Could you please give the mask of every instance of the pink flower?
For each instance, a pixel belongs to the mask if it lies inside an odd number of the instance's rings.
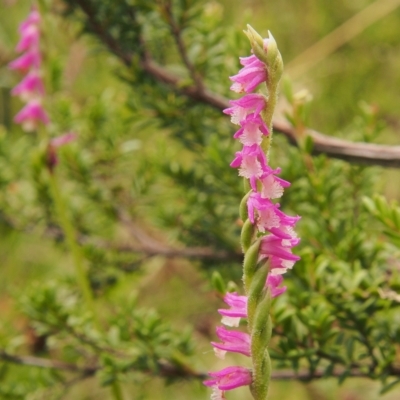
[[[40,121],[44,124],[49,124],[49,119],[47,115],[40,102],[36,100],[31,100],[14,118],[15,123],[22,124],[22,129],[28,132],[33,131],[38,128]]]
[[[38,128],[40,123],[49,124],[49,119],[41,104],[41,99],[45,93],[43,82],[40,76],[39,70],[41,63],[41,55],[39,49],[39,44],[40,32],[38,26],[40,22],[40,16],[36,8],[33,8],[25,21],[21,23],[19,30],[21,37],[17,47],[17,51],[26,51],[20,57],[9,63],[9,68],[23,72],[28,72],[24,79],[12,90],[11,94],[20,96],[22,100],[27,102],[26,106],[15,116],[14,121],[21,124],[24,131],[32,131]]]
[[[20,24],[19,29],[18,29],[21,34],[22,35],[25,30],[30,26],[39,24],[41,19],[40,15],[36,8],[37,7],[32,7],[31,11],[26,19]]]
[[[272,234],[262,237],[261,241],[260,250],[260,260],[272,256],[285,260],[292,261],[296,261],[301,258],[291,253],[291,248],[298,244],[301,241],[298,239],[282,239]]]
[[[21,38],[16,47],[16,51],[20,52],[29,50],[30,49],[37,49],[39,45],[40,33],[38,26],[34,24],[29,24],[24,27],[24,28],[20,30],[21,34]]]
[[[21,37],[19,42],[16,47],[16,50],[20,52],[38,48],[40,35],[39,27],[40,21],[40,15],[36,8],[32,8],[32,9],[26,20],[21,23],[18,29]]]
[[[258,59],[255,55],[250,55],[252,56],[243,57],[239,57],[240,63],[242,65],[246,67],[264,67],[264,63]]]
[[[231,77],[230,76],[230,80],[234,82],[230,89],[238,93],[244,92],[249,93],[253,91],[259,84],[267,80],[267,73],[265,65],[258,58],[253,55],[249,57],[241,58],[241,64],[245,66],[240,70],[238,74]]]
[[[43,96],[45,92],[44,85],[39,73],[35,69],[27,74],[23,80],[16,86],[12,89],[11,94],[20,96],[22,100],[27,101],[31,99],[39,96]]]
[[[281,197],[285,188],[290,186],[290,183],[274,175],[280,173],[281,169],[279,168],[274,170],[268,167],[260,178],[261,184],[261,196],[265,198],[275,199]]]
[[[299,216],[294,217],[286,215],[286,214],[279,210],[279,204],[272,203],[271,199],[264,198],[257,192],[250,195],[247,201],[248,213],[248,217],[252,224],[256,223],[259,232],[263,232],[268,231],[272,233],[277,237],[281,239],[296,239],[297,236],[293,228],[294,226],[300,218]]]
[[[10,69],[19,70],[23,72],[24,72],[32,68],[34,68],[38,69],[40,66],[41,62],[41,58],[40,54],[37,49],[33,49],[28,51],[15,60],[9,63],[8,65]]]
[[[223,327],[217,327],[216,332],[218,337],[223,343],[211,342],[214,347],[214,349],[216,356],[223,359],[227,351],[239,353],[250,357],[250,338],[249,334],[237,331],[230,331]]]
[[[247,318],[247,297],[238,295],[235,293],[227,293],[224,298],[225,303],[227,303],[230,307],[230,309],[219,309],[218,311],[223,317],[221,322],[225,325],[230,326],[238,326],[241,318]]]
[[[260,115],[248,114],[245,119],[240,122],[241,128],[235,133],[234,138],[239,140],[243,145],[247,146],[251,146],[255,144],[260,145],[263,139],[263,135],[268,135],[269,133],[268,127],[265,124]]]
[[[297,235],[293,229],[295,225],[302,217],[297,216],[295,217],[289,216],[279,210],[276,210],[276,214],[279,218],[280,222],[278,227],[275,226],[268,230],[276,236],[282,239],[296,239]]]
[[[256,144],[250,146],[244,146],[242,151],[236,152],[236,156],[230,165],[231,167],[235,168],[239,168],[239,176],[243,176],[245,178],[250,179],[251,184],[255,185],[256,178],[261,177],[267,168],[267,160],[265,155],[261,148]]]
[[[264,232],[274,227],[279,227],[280,223],[280,219],[278,214],[278,210],[279,204],[275,204],[271,202],[271,200],[261,197],[259,193],[256,192],[251,194],[248,199],[247,203],[248,211],[248,215],[250,220],[252,224],[257,223],[257,227],[260,232]],[[255,219],[255,211],[257,211],[257,219]]]
[[[253,113],[255,117],[259,115],[261,111],[265,108],[266,104],[266,99],[263,95],[257,94],[248,94],[237,100],[232,100],[228,102],[233,106],[222,111],[231,116],[231,123],[238,124],[245,119],[247,115]]]
[[[288,269],[292,269],[295,263],[295,261],[291,260],[285,260],[275,256],[269,256],[270,275],[281,275],[287,272]]]
[[[251,385],[252,381],[252,375],[250,370],[246,368],[237,366],[231,366],[220,371],[214,372],[209,372],[209,374],[213,379],[207,380],[203,382],[206,386],[215,388],[222,392],[227,390],[231,390],[241,386]],[[223,399],[224,393],[219,393],[220,397],[212,397],[212,399]]]
[[[276,275],[268,274],[266,282],[266,287],[269,287],[271,291],[271,295],[273,299],[274,298],[280,295],[285,292],[287,288],[286,286],[282,287],[278,287],[282,284],[283,279],[282,275]]]

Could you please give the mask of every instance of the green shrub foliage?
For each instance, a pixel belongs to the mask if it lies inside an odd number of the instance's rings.
[[[124,393],[139,393],[126,398],[143,398],[139,387],[159,378],[167,384],[189,380],[186,395],[196,399],[208,396],[199,383],[213,367],[203,352],[213,335],[222,291],[240,291],[241,265],[239,202],[243,195],[243,183],[229,164],[238,148],[232,139],[233,127],[221,111],[225,98],[230,98],[228,77],[238,70],[238,57],[249,54],[248,41],[237,26],[225,24],[222,4],[197,0],[67,0],[38,2],[43,18],[44,73],[48,95],[46,106],[53,122],[47,132],[52,138],[68,131],[77,132],[78,140],[60,149],[57,171],[68,218],[72,221],[101,324],[97,326],[76,284],[51,191],[44,157],[47,139],[40,135],[23,133],[9,117],[18,107],[8,94],[16,79],[0,56],[0,90],[0,230],[6,247],[16,240],[28,243],[32,237],[39,251],[26,247],[36,261],[44,251],[55,252],[61,263],[38,261],[45,278],[29,279],[21,269],[21,282],[12,291],[17,305],[13,318],[24,321],[0,327],[0,397],[6,399],[59,399],[94,377],[100,386],[121,385]],[[274,135],[270,164],[282,167],[281,177],[293,183],[280,201],[283,211],[302,217],[297,229],[301,241],[296,251],[302,258],[287,276],[287,293],[272,303],[273,332],[270,350],[274,380],[287,374],[293,379],[307,380],[335,377],[341,382],[357,375],[380,381],[382,393],[391,390],[400,379],[399,348],[400,341],[399,290],[400,207],[380,194],[385,170],[313,154],[313,140],[305,139],[294,146],[282,135]],[[362,103],[357,116],[337,133],[348,140],[377,142],[386,128],[377,118],[374,108]],[[310,122],[314,104],[297,102],[288,82],[284,88],[286,116],[295,132]],[[154,269],[174,267],[175,263],[185,266],[186,286],[173,289],[179,299],[162,298],[164,281],[156,281]],[[70,83],[66,82],[79,58],[79,46],[84,46],[84,65]],[[14,15],[14,31],[25,9]],[[67,54],[71,42],[76,44],[76,53]],[[17,39],[10,36],[8,55]],[[158,286],[145,286],[151,276]],[[196,278],[196,290],[189,285]]]

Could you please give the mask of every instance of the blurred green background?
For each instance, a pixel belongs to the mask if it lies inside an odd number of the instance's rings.
[[[242,31],[248,22],[265,37],[269,29],[278,42],[284,61],[288,66],[287,75],[296,90],[306,88],[313,95],[309,123],[313,129],[331,135],[357,140],[357,120],[361,102],[370,104],[383,126],[379,141],[390,144],[400,142],[399,94],[400,78],[400,4],[381,18],[371,18],[371,13],[365,14],[364,21],[372,19],[354,38],[347,41],[345,28],[340,29],[348,20],[374,3],[388,3],[383,1],[355,0],[320,1],[316,0],[246,1],[221,0],[207,3],[210,13],[221,13],[226,29]],[[142,147],[150,158],[162,153],[171,158],[180,150],[165,136],[153,147],[146,140],[146,131],[158,128],[129,125],[130,109],[126,106],[132,89],[120,78],[123,73],[119,60],[105,51],[92,37],[78,35],[80,28],[79,22],[62,18],[63,2],[54,1],[49,4],[51,11],[45,18],[45,34],[44,38],[46,83],[50,90],[52,111],[59,128],[63,128],[63,121],[77,116],[76,129],[95,131],[102,122],[113,126],[116,133],[125,130],[127,161],[119,167],[128,169],[137,153],[128,150],[139,144],[133,141],[140,137]],[[208,283],[192,263],[158,257],[148,262],[141,276],[126,276],[105,295],[110,302],[134,294],[138,295],[141,305],[155,308],[178,328],[194,325],[199,368],[205,370],[216,363],[207,339],[202,332],[217,323],[216,309],[220,303],[211,292]],[[0,294],[0,337],[15,329],[23,333],[14,340],[25,342],[30,329],[17,309],[15,300],[27,285],[70,274],[72,270],[70,259],[50,239],[27,232],[11,231],[3,219],[0,226],[1,289]],[[27,137],[12,125],[12,117],[22,105],[10,96],[9,91],[17,82],[16,76],[7,70],[6,64],[15,56],[13,50],[18,39],[16,28],[28,13],[30,1],[1,0],[0,9],[0,119],[1,153],[13,149],[13,143],[18,143],[21,153],[8,158],[2,158],[2,162],[15,162],[14,175],[23,176],[25,165],[18,166],[26,148],[34,144],[34,138]],[[372,400],[377,399],[394,400],[400,398],[400,388],[379,398],[379,385],[363,379],[349,379],[341,387],[332,379],[312,383],[272,382],[270,399],[321,400]],[[165,387],[162,383],[149,377],[147,383],[125,389],[132,399],[201,399],[209,396],[199,382],[184,382]],[[318,62],[299,72],[297,57],[338,27],[337,36],[341,46]],[[24,210],[24,203],[31,195],[21,183],[2,187],[1,204],[16,210]],[[92,378],[74,386],[65,399],[107,399],[108,391],[97,386]],[[400,176],[398,170],[382,170],[379,187],[390,198],[399,198]],[[251,399],[246,388],[229,394],[230,399]],[[33,208],[28,215],[16,216],[16,224],[23,226],[29,217],[36,218]],[[138,193],[143,182],[120,180],[119,185],[135,185]],[[142,180],[155,180],[150,164]],[[174,233],[167,233],[160,240],[175,240]],[[150,196],[142,210],[151,210],[152,201]],[[88,115],[92,126],[82,123]],[[191,301],[181,302],[189,292]],[[1,216],[8,214],[8,209],[2,209]],[[318,47],[314,54],[316,61],[319,56]],[[25,374],[18,369],[21,381]],[[286,107],[282,99],[281,112]],[[229,85],[228,80],[220,85]]]

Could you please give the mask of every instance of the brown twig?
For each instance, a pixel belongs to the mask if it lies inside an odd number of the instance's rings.
[[[310,129],[305,132],[313,139],[313,154],[325,154],[331,157],[345,160],[349,162],[400,168],[400,146],[394,146],[365,143],[356,143],[341,139],[333,138]],[[170,86],[175,90],[189,97],[194,100],[204,103],[221,110],[229,107],[229,101],[224,97],[205,88],[200,89],[196,85],[190,86],[184,86],[180,85],[181,79],[164,67],[160,66],[152,60],[147,52],[146,57],[142,57],[140,65],[143,70],[157,80]],[[119,44],[108,32],[102,25],[95,20],[93,11],[87,0],[75,0],[86,15],[89,23],[92,30],[107,47],[128,66],[130,66],[132,55],[124,51]],[[298,144],[297,136],[295,130],[286,122],[278,119],[274,121],[274,131],[284,134],[289,140],[291,144],[296,145]]]
[[[81,367],[77,365],[72,363],[68,363],[56,360],[52,360],[38,357],[30,356],[24,356],[12,355],[8,353],[3,350],[0,350],[0,359],[4,361],[16,364],[41,368],[61,370],[76,372],[89,376],[94,374],[100,367],[94,366],[89,366]]]
[[[164,10],[166,18],[171,30],[172,35],[179,51],[180,56],[190,75],[192,79],[195,84],[196,88],[199,92],[203,92],[204,86],[202,80],[195,67],[189,59],[186,47],[182,37],[182,32],[181,27],[177,24],[175,19],[173,15],[172,7],[172,3],[173,2],[169,1],[164,4]]]
[[[122,210],[119,210],[119,219],[129,232],[130,236],[138,242],[138,245],[134,245],[130,244],[126,246],[120,246],[118,250],[123,251],[136,252],[150,256],[162,256],[168,258],[182,258],[225,261],[232,261],[243,262],[243,254],[224,251],[217,251],[211,248],[204,247],[182,248],[176,248],[162,243],[150,236],[131,220],[128,214]]]
[[[231,261],[241,263],[243,260],[243,253],[239,252],[219,251],[209,247],[175,247],[161,242],[151,236],[144,230],[136,224],[126,215],[122,216],[120,214],[119,220],[128,230],[131,238],[138,243],[115,243],[98,238],[93,238],[83,235],[78,236],[80,245],[92,245],[97,248],[126,253],[134,253],[143,255],[142,262],[151,257],[160,256],[171,259],[174,258],[183,258],[195,260],[204,260]],[[59,228],[53,226],[46,231],[46,237],[58,240],[63,240],[63,234]],[[135,260],[135,264],[140,262]],[[13,229],[17,229],[14,225]]]
[[[211,248],[203,247],[197,247],[179,248],[167,246],[157,241],[153,240],[153,244],[145,243],[147,244],[135,246],[131,244],[127,245],[112,246],[106,243],[106,247],[123,252],[143,254],[149,257],[160,256],[167,258],[183,258],[197,260],[233,261],[239,262],[239,263],[243,261],[243,254],[224,251],[217,251]],[[138,228],[134,228],[135,234],[132,229],[132,234],[141,235],[145,232]]]
[[[272,372],[271,378],[275,380],[289,380],[310,381],[316,379],[326,378],[331,377],[339,377],[344,375],[348,370],[339,370],[330,372],[328,376],[323,370],[316,370],[311,375],[309,371],[303,371],[295,372],[291,370],[280,370]],[[357,369],[353,369],[349,371],[349,377],[367,377],[368,375]]]
[[[98,365],[86,366],[79,366],[76,364],[30,356],[22,356],[12,355],[2,350],[0,353],[0,358],[4,361],[16,364],[41,368],[61,370],[75,372],[81,374],[82,379],[88,377],[92,376],[103,367]],[[323,370],[316,370],[311,375],[309,371],[303,371],[295,372],[291,370],[277,370],[272,373],[272,379],[277,380],[290,380],[309,381],[315,379],[320,379],[330,377],[339,377],[348,372],[348,377],[365,377],[369,376],[357,368],[353,368],[348,371],[343,369],[334,370],[327,375]],[[180,377],[186,379],[196,379],[203,380],[207,377],[207,373],[195,371],[190,369],[179,368],[161,359],[159,363],[160,369],[160,375],[167,377]],[[391,371],[391,376],[400,376],[400,371],[395,370]]]

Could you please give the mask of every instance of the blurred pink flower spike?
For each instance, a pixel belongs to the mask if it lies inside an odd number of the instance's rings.
[[[55,167],[58,163],[57,149],[62,146],[76,140],[77,136],[74,132],[70,132],[55,138],[51,140],[48,147],[47,160],[47,164],[50,171],[53,171]]]
[[[24,101],[28,101],[34,98],[42,96],[45,94],[45,91],[42,79],[41,78],[39,72],[33,70],[27,74],[23,80],[16,86],[12,89],[11,94],[19,96]]]
[[[207,386],[213,388],[213,393],[211,397],[214,400],[221,400],[225,399],[224,391],[231,390],[243,386],[250,385],[252,382],[252,375],[250,370],[246,368],[237,366],[232,366],[216,372],[209,372],[209,374],[213,379],[207,380],[202,383]]]
[[[221,321],[224,325],[229,326],[235,327],[239,326],[240,318],[247,318],[247,297],[238,295],[235,293],[227,293],[224,298],[225,303],[232,307],[229,309],[219,309],[218,312],[223,316]]]
[[[41,122],[45,125],[49,123],[49,118],[47,114],[43,108],[40,102],[36,100],[33,100],[26,104],[26,105],[14,118],[15,122],[22,125],[22,129],[27,132],[30,132],[36,130]]]
[[[224,359],[227,351],[238,353],[245,355],[249,357],[250,355],[250,335],[246,333],[237,331],[229,330],[223,327],[217,327],[216,332],[218,337],[223,343],[211,342],[214,348],[215,355],[219,358]]]

